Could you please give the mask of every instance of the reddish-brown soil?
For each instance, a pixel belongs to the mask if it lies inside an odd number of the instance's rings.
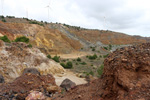
[[[27,96],[31,90],[37,90],[43,92],[43,93],[47,92],[45,91],[47,86],[51,84],[52,86],[56,86],[55,80],[53,76],[49,74],[50,75],[43,75],[41,76],[33,74],[28,73],[30,74],[26,74],[19,77],[15,79],[12,83],[8,83],[0,84],[0,100],[5,100],[9,98],[9,99],[16,98],[18,100],[24,100],[25,96],[26,98]]]
[[[127,47],[119,49],[112,53],[105,59],[104,64],[104,72],[102,76],[98,79],[91,82],[89,84],[83,85],[78,86],[71,90],[67,93],[64,95],[57,98],[57,100],[149,100],[150,96],[150,48],[150,43],[145,43],[145,44],[134,46]]]

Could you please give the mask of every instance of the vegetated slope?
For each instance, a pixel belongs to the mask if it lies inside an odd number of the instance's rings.
[[[78,86],[73,89],[63,96],[59,96],[56,100],[71,100],[75,99],[80,100],[148,100],[150,97],[149,91],[150,85],[149,87],[150,81],[150,43],[146,43],[139,45],[135,46],[125,47],[117,50],[112,53],[105,59],[104,64],[104,72],[102,76],[98,79],[93,81],[88,84]]]
[[[30,20],[26,18],[11,18],[5,17],[6,23],[0,22],[0,33],[4,35],[8,35],[8,37],[12,40],[18,36],[23,35],[27,36],[29,37],[31,41],[30,43],[35,46],[37,47],[43,52],[47,54],[48,54],[69,53],[73,52],[78,51],[82,48],[88,48],[91,46],[101,46],[104,44],[113,44],[117,45],[134,44],[144,43],[150,41],[150,39],[141,37],[140,38],[136,36],[132,36],[120,33],[110,31],[98,30],[94,30],[86,29],[78,27],[66,25],[66,24],[41,22],[33,20]],[[0,18],[1,21],[3,19],[1,18]]]

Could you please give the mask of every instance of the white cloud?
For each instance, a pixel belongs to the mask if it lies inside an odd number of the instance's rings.
[[[50,21],[55,22],[57,22],[69,24],[83,27],[88,28],[108,29],[113,31],[117,31],[133,35],[137,35],[150,36],[150,32],[149,28],[150,24],[150,15],[149,10],[150,12],[150,5],[149,7],[150,1],[148,0],[4,0],[4,15],[12,15],[18,17],[26,17],[26,8],[28,8],[29,18],[39,20],[48,21],[48,11],[45,7],[50,3],[51,8],[50,11]],[[104,16],[106,20],[104,22]],[[1,15],[1,11],[0,9],[0,13]]]

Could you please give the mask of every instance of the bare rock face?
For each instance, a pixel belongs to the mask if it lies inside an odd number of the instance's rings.
[[[82,85],[78,86],[60,98],[58,96],[58,100],[61,98],[61,100],[69,100],[73,99],[86,100],[132,100],[149,100],[150,96],[150,43],[147,43],[135,46],[125,47],[117,50],[112,53],[105,59],[104,64],[104,70],[103,75],[99,79],[92,81],[86,85]]]
[[[38,69],[41,75],[54,74],[60,73],[58,74],[60,74],[65,72],[64,68],[59,64],[55,62],[54,61],[49,59],[38,49],[33,47],[31,48],[29,48],[27,44],[23,43],[13,43],[0,47],[0,66],[1,64],[0,71],[0,75],[1,73],[4,77],[6,82],[10,82],[14,80],[15,78],[20,76],[25,68],[34,68]]]

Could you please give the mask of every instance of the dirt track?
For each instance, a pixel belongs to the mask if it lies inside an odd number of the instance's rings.
[[[59,87],[60,85],[64,79],[68,78],[69,79],[76,83],[76,85],[84,84],[87,83],[84,78],[80,78],[76,76],[76,74],[68,70],[66,70],[66,73],[62,75],[56,75],[54,76],[55,78],[56,83]]]

